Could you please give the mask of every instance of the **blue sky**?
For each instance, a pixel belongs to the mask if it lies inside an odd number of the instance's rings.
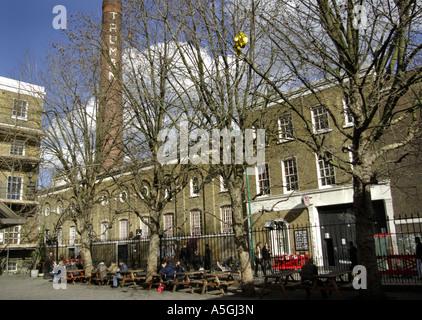
[[[58,14],[53,14],[53,8],[57,5],[65,6],[68,19],[74,12],[81,11],[101,16],[102,0],[1,0],[0,19],[0,76],[9,77],[16,73],[25,57],[24,53],[28,50],[35,60],[44,57],[49,44],[53,40],[64,39],[62,30],[56,30],[53,26],[53,20]],[[72,28],[68,21],[68,28]]]

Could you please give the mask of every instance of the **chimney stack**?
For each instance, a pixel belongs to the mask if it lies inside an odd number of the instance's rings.
[[[122,76],[122,4],[121,0],[103,0],[102,9],[101,61],[100,62],[100,95],[97,130],[97,138],[100,144],[100,160],[103,164],[103,170],[108,170],[123,165],[123,104],[121,80]]]

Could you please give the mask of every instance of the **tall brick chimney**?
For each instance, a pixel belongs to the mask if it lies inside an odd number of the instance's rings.
[[[121,37],[122,23],[122,4],[121,0],[103,0],[102,9],[101,61],[100,62],[100,95],[97,130],[97,138],[101,145],[100,157],[103,162],[103,170],[111,169],[123,165],[123,104],[121,80],[122,78],[122,41]]]

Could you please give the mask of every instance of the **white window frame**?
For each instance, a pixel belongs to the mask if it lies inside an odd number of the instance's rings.
[[[121,219],[119,222],[119,236],[120,240],[126,240],[128,239],[129,231],[128,229],[129,225],[128,220],[126,219]]]
[[[1,244],[20,244],[20,240],[21,226],[17,225],[19,226],[14,226],[3,229],[2,232],[3,241],[0,242]],[[12,240],[14,241],[10,242],[11,238]],[[10,236],[10,235],[14,235],[11,237]],[[16,239],[16,243],[15,242]]]
[[[58,228],[60,229],[57,229],[57,243],[58,245],[62,245],[63,236],[63,232],[62,228]]]
[[[200,194],[199,179],[197,176],[195,176],[190,179],[190,197],[199,197]],[[197,181],[197,186],[195,187],[194,183],[194,179],[198,180]],[[194,189],[197,188],[197,190]]]
[[[267,196],[271,194],[271,185],[270,180],[269,165],[268,163],[264,163],[256,166],[255,165],[256,177],[256,186],[257,194],[260,194],[260,196]],[[268,186],[264,188],[268,190],[263,190],[262,185],[266,182],[264,181],[268,181]],[[262,171],[263,169],[264,167],[264,171]]]
[[[62,204],[58,204],[56,209],[56,213],[57,215],[61,215],[63,212],[63,206]]]
[[[221,193],[226,192],[228,192],[228,190],[224,182],[224,180],[222,176],[220,174],[219,178],[220,182],[220,191]]]
[[[51,212],[50,206],[48,204],[44,209],[44,214],[47,218],[50,214]]]
[[[317,154],[316,156],[317,170],[318,179],[318,183],[319,189],[330,188],[336,185],[336,180],[335,167],[328,163],[327,164],[325,160],[319,158]],[[330,183],[330,184],[323,183],[325,179],[334,179],[334,183]],[[325,172],[327,171],[325,170],[330,170],[334,174],[327,175],[323,175],[320,173]],[[320,166],[323,165],[323,167]]]
[[[190,211],[190,217],[191,235],[194,235],[198,236],[202,234],[202,219],[201,212],[199,209],[195,209]]]
[[[108,237],[109,225],[107,221],[103,221],[101,224],[101,241],[107,241],[108,239]]]
[[[69,229],[69,243],[70,245],[74,245],[76,241],[76,227],[74,226],[70,226]]]
[[[349,127],[353,127],[354,126],[354,122],[353,118],[349,113],[347,105],[345,99],[342,99],[343,106],[343,110],[345,119],[345,123],[343,127],[345,128]]]
[[[25,140],[15,139],[11,141],[11,143],[9,153],[10,155],[14,155],[25,156]]]
[[[291,113],[287,113],[283,115],[278,119],[278,121],[279,143],[281,143],[294,140],[293,135],[294,131],[293,124],[293,118]]]
[[[312,121],[314,133],[322,133],[331,132],[332,130],[330,127],[329,115],[327,107],[324,105],[317,105],[319,106],[312,107],[311,110]],[[327,125],[326,127],[322,127],[321,125],[323,121],[322,120],[323,117],[326,117],[326,121]],[[318,111],[322,109],[326,112],[320,112]]]
[[[281,161],[282,168],[283,186],[284,193],[294,192],[299,190],[299,182],[298,171],[296,159],[295,157],[291,158],[285,159]],[[290,186],[294,183],[292,183],[290,177],[295,177],[296,179],[297,188],[293,188]],[[288,168],[287,166],[286,168],[286,162],[290,162],[291,161],[293,161],[294,166],[293,167],[289,164]],[[290,172],[290,168],[294,168],[294,173]],[[286,174],[286,170],[288,170],[290,174]]]
[[[229,205],[224,206],[220,207],[221,221],[221,232],[226,234],[229,233],[233,233],[233,222],[232,207]]]
[[[13,99],[12,114],[12,118],[22,120],[27,120],[28,112],[28,101],[23,99],[15,99],[17,98]],[[24,103],[24,106],[20,106],[16,104],[19,103]],[[20,110],[18,109],[19,107],[20,109]]]
[[[174,235],[174,214],[170,213],[168,213],[163,215],[163,221],[164,235],[167,237],[173,237]]]
[[[141,238],[147,238],[149,235],[149,228],[147,224],[140,218],[140,229],[142,230],[142,234]],[[149,222],[149,217],[144,217],[142,218],[148,222]]]
[[[23,192],[24,181],[23,177],[15,176],[8,176],[7,195],[7,199],[18,200],[22,200]],[[15,185],[16,186],[18,187],[16,189]]]

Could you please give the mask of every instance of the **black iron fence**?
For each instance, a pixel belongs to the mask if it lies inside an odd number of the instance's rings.
[[[355,243],[356,235],[356,229],[353,221],[320,225],[294,225],[283,222],[277,222],[260,229],[253,229],[244,235],[250,253],[253,270],[258,276],[271,271],[300,268],[304,264],[307,257],[312,257],[320,271],[324,271],[350,268],[351,264],[349,249],[349,242]],[[401,219],[383,221],[374,225],[374,235],[379,272],[385,282],[418,282],[420,278],[417,271],[415,254],[416,250],[415,237],[422,237],[422,218],[416,217],[410,217]],[[233,234],[194,235],[181,235],[161,238],[158,260],[163,259],[174,261],[179,259],[182,247],[186,246],[188,254],[187,264],[192,269],[195,252],[204,257],[206,243],[212,251],[211,269],[216,269],[218,265],[228,268],[237,268],[236,248]],[[124,260],[130,268],[145,268],[149,251],[149,239],[136,237],[132,239],[103,241],[91,241],[91,252],[94,265],[102,261],[108,265],[119,260]],[[78,242],[71,244],[56,244],[47,246],[47,254],[48,260],[78,258],[79,246]],[[271,253],[270,260],[265,269],[254,260],[257,254],[256,247],[259,243],[262,247],[267,243]]]

